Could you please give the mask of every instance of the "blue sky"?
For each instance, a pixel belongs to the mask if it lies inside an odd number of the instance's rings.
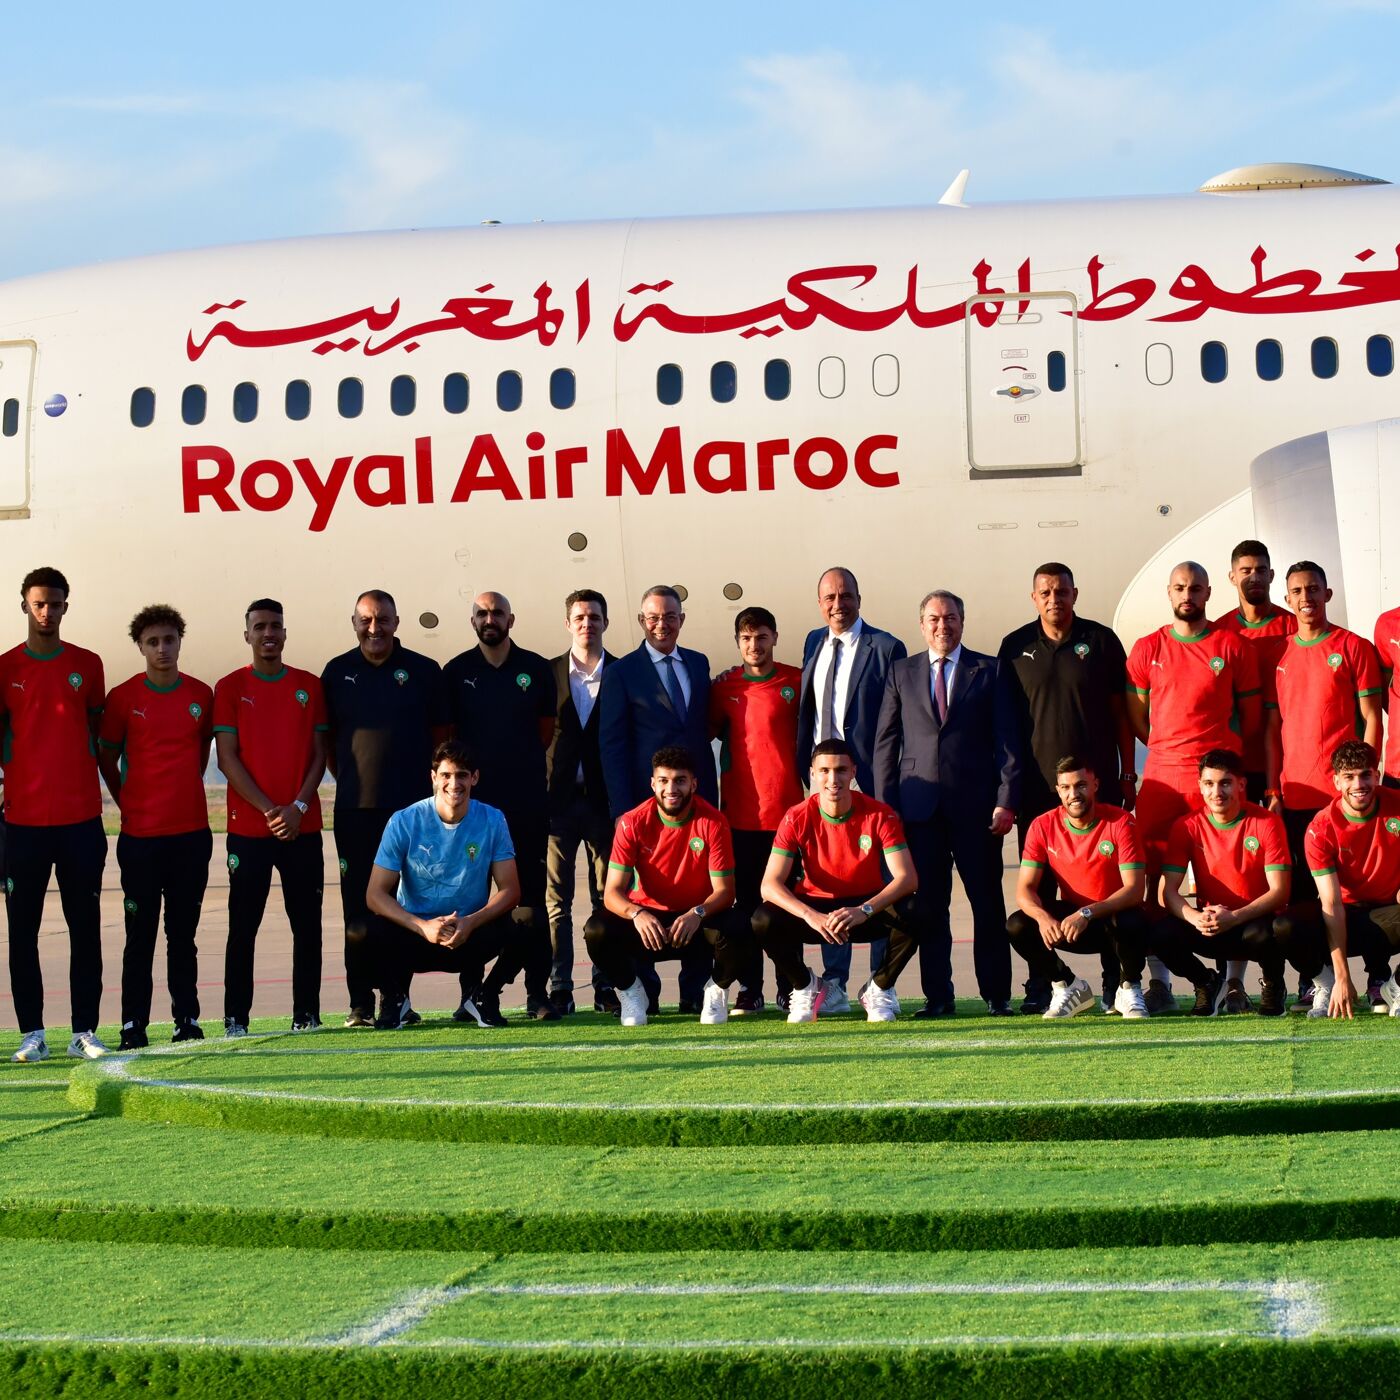
[[[705,5],[384,3],[97,6],[86,1],[50,12],[29,5],[5,16],[6,81],[0,137],[0,279],[78,262],[212,243],[342,230],[529,220],[933,202],[962,165],[972,168],[969,200],[1190,190],[1217,171],[1254,159],[1301,159],[1400,178],[1392,136],[1400,110],[1400,0],[1333,0],[1329,3],[1014,6],[998,14],[970,5],[709,0]]]

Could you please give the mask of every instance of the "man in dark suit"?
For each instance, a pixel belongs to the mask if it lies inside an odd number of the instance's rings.
[[[916,1017],[950,1016],[954,1011],[949,910],[954,865],[973,909],[974,963],[980,993],[993,1015],[1010,1015],[1011,963],[1002,886],[1002,843],[1014,823],[1021,782],[1014,697],[1000,661],[961,646],[965,606],[957,595],[937,589],[921,602],[920,626],[928,651],[894,664],[884,699],[875,747],[876,797],[900,812],[920,883],[920,972],[925,1005]]]
[[[574,1012],[573,983],[574,949],[572,914],[579,847],[585,849],[590,901],[595,915],[601,910],[612,830],[598,737],[600,713],[597,703],[604,670],[618,659],[603,648],[603,637],[608,625],[606,597],[593,589],[581,589],[566,597],[566,625],[571,637],[571,649],[551,661],[557,696],[557,713],[553,738],[547,753],[549,824],[546,903],[553,955],[549,1000],[562,1015]],[[592,978],[596,1010],[616,1009],[616,996],[595,968]]]
[[[611,819],[614,823],[651,795],[652,756],[661,747],[680,746],[695,754],[700,771],[696,773],[698,795],[713,805],[718,806],[718,783],[708,732],[710,665],[707,656],[677,645],[685,618],[679,593],[669,585],[656,585],[643,594],[638,620],[645,634],[640,647],[605,668],[599,694],[599,748]],[[680,982],[681,1009],[698,1012],[709,967],[684,969]]]
[[[804,646],[798,729],[797,769],[804,777],[810,770],[814,745],[826,739],[843,739],[853,752],[858,790],[875,796],[874,759],[876,730],[890,666],[907,655],[905,645],[892,635],[865,622],[861,616],[861,601],[857,579],[847,567],[829,567],[818,579],[817,600],[825,625],[808,633]],[[824,975],[831,980],[824,1003],[826,1012],[850,1010],[846,990],[851,964],[851,944],[823,944]],[[885,954],[885,940],[876,940],[870,948],[872,970],[878,967]],[[784,990],[779,978],[779,1005]]]

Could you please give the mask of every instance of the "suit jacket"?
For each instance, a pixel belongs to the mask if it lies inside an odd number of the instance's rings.
[[[930,664],[926,650],[893,664],[880,715],[875,749],[876,797],[896,808],[906,822],[927,821],[940,812],[985,826],[997,805],[1015,811],[1020,799],[1020,755],[1014,696],[1002,662],[964,647],[955,673],[945,723],[938,723],[930,688]]]
[[[586,725],[581,724],[572,696],[570,682],[570,651],[550,661],[557,694],[557,712],[554,733],[547,754],[549,805],[551,814],[567,807],[574,797],[580,764],[583,772],[583,794],[590,804],[606,810],[607,796],[599,744],[601,692],[595,700]],[[618,659],[605,650],[603,656],[604,678]]]
[[[598,704],[600,753],[610,812],[614,820],[651,795],[651,760],[654,752],[665,745],[683,745],[696,760],[699,795],[718,806],[718,785],[708,733],[710,666],[705,655],[677,646],[674,655],[685,665],[692,693],[685,718],[677,715],[644,643],[604,669]]]
[[[848,685],[842,735],[854,753],[859,787],[868,795],[875,795],[874,760],[875,740],[882,701],[891,664],[907,656],[906,646],[891,634],[864,622]],[[811,630],[804,643],[798,737],[798,773],[805,786],[810,769],[819,699],[814,693],[814,675],[817,657],[829,634],[828,627]]]

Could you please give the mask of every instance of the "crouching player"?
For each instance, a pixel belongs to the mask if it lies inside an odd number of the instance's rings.
[[[1007,933],[1013,947],[1026,962],[1032,977],[1051,984],[1052,997],[1043,1019],[1071,1018],[1095,1005],[1096,999],[1088,981],[1072,974],[1063,959],[1064,953],[1106,954],[1117,963],[1117,984],[1112,1010],[1125,1018],[1142,1019],[1149,1015],[1141,987],[1148,941],[1144,911],[1145,863],[1133,819],[1123,808],[1097,802],[1098,778],[1086,762],[1069,755],[1056,764],[1056,792],[1061,806],[1036,818],[1027,832],[1017,890],[1017,909],[1007,920]],[[1047,867],[1064,896],[1047,904],[1039,889]]]
[[[1198,760],[1202,810],[1176,820],[1171,830],[1162,874],[1168,916],[1153,931],[1154,952],[1174,974],[1188,978],[1195,984],[1194,1016],[1214,1016],[1227,996],[1227,981],[1220,971],[1205,966],[1198,955],[1220,960],[1258,962],[1261,970],[1260,1015],[1276,1016],[1284,1013],[1284,963],[1300,932],[1283,912],[1290,893],[1290,857],[1286,830],[1280,816],[1245,800],[1246,776],[1243,759],[1230,750],[1210,750]],[[1181,890],[1188,864],[1194,872],[1196,891],[1194,908]]]
[[[788,1023],[815,1022],[829,985],[805,967],[803,943],[845,944],[889,938],[885,957],[859,996],[869,1021],[893,1021],[898,1013],[897,978],[918,948],[912,895],[919,884],[900,819],[891,807],[852,789],[856,768],[851,749],[842,740],[825,740],[813,749],[810,774],[811,797],[787,810],[778,827],[761,888],[764,903],[753,913],[752,928],[777,969],[791,984]],[[794,860],[800,861],[801,872],[790,888]]]
[[[480,770],[467,744],[450,739],[439,744],[432,755],[433,795],[397,812],[389,820],[372,867],[367,892],[367,907],[383,921],[373,931],[382,1004],[377,1029],[395,1029],[405,1024],[410,1010],[409,988],[414,971],[454,972],[469,979],[463,985],[477,989],[483,980],[486,964],[501,953],[513,933],[509,913],[519,901],[519,884],[513,848],[502,812],[470,798]],[[506,1025],[493,1001],[485,1015],[468,995],[462,1004],[476,1025]]]
[[[1318,969],[1310,1016],[1352,1017],[1356,996],[1346,961],[1357,954],[1364,959],[1369,983],[1379,994],[1371,1010],[1400,1017],[1400,987],[1389,971],[1391,958],[1400,947],[1400,907],[1396,904],[1400,878],[1400,792],[1381,787],[1376,750],[1368,743],[1352,740],[1339,745],[1332,757],[1333,784],[1340,795],[1310,822],[1305,839],[1306,857],[1320,897],[1321,928],[1314,922],[1308,931],[1310,958],[1296,964],[1305,975]]]
[[[648,995],[638,973],[638,961],[680,960],[683,968],[699,969],[713,953],[713,973],[704,985],[700,1023],[721,1024],[728,1019],[728,989],[751,956],[752,941],[733,907],[735,895],[733,850],[729,825],[717,809],[698,795],[695,762],[687,749],[669,745],[656,751],[652,759],[652,798],[625,813],[617,823],[605,887],[603,911],[585,924],[585,939],[591,960],[617,991],[622,1026],[639,1027],[647,1023]]]

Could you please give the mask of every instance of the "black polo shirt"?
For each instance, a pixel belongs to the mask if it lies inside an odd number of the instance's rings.
[[[1120,767],[1117,724],[1111,703],[1125,694],[1126,656],[1122,644],[1111,628],[1077,615],[1064,642],[1052,642],[1045,634],[1038,618],[1004,638],[998,656],[1007,663],[1013,680],[1024,744],[1036,762],[1023,770],[1023,817],[1055,807],[1055,766],[1062,757],[1075,753],[1094,766],[1104,801],[1117,801]]]
[[[512,644],[505,660],[498,668],[487,661],[479,645],[453,658],[444,669],[450,715],[459,735],[469,743],[480,765],[480,778],[472,797],[502,809],[509,817],[528,813],[543,818],[547,811],[546,747],[541,742],[541,720],[548,720],[552,727],[557,713],[556,688],[551,664],[541,656]]]
[[[367,661],[358,647],[328,662],[322,674],[335,762],[337,810],[367,809],[398,810],[432,794],[430,771],[434,728],[450,724],[442,673],[437,661],[404,648],[396,640],[391,656],[378,666]]]

